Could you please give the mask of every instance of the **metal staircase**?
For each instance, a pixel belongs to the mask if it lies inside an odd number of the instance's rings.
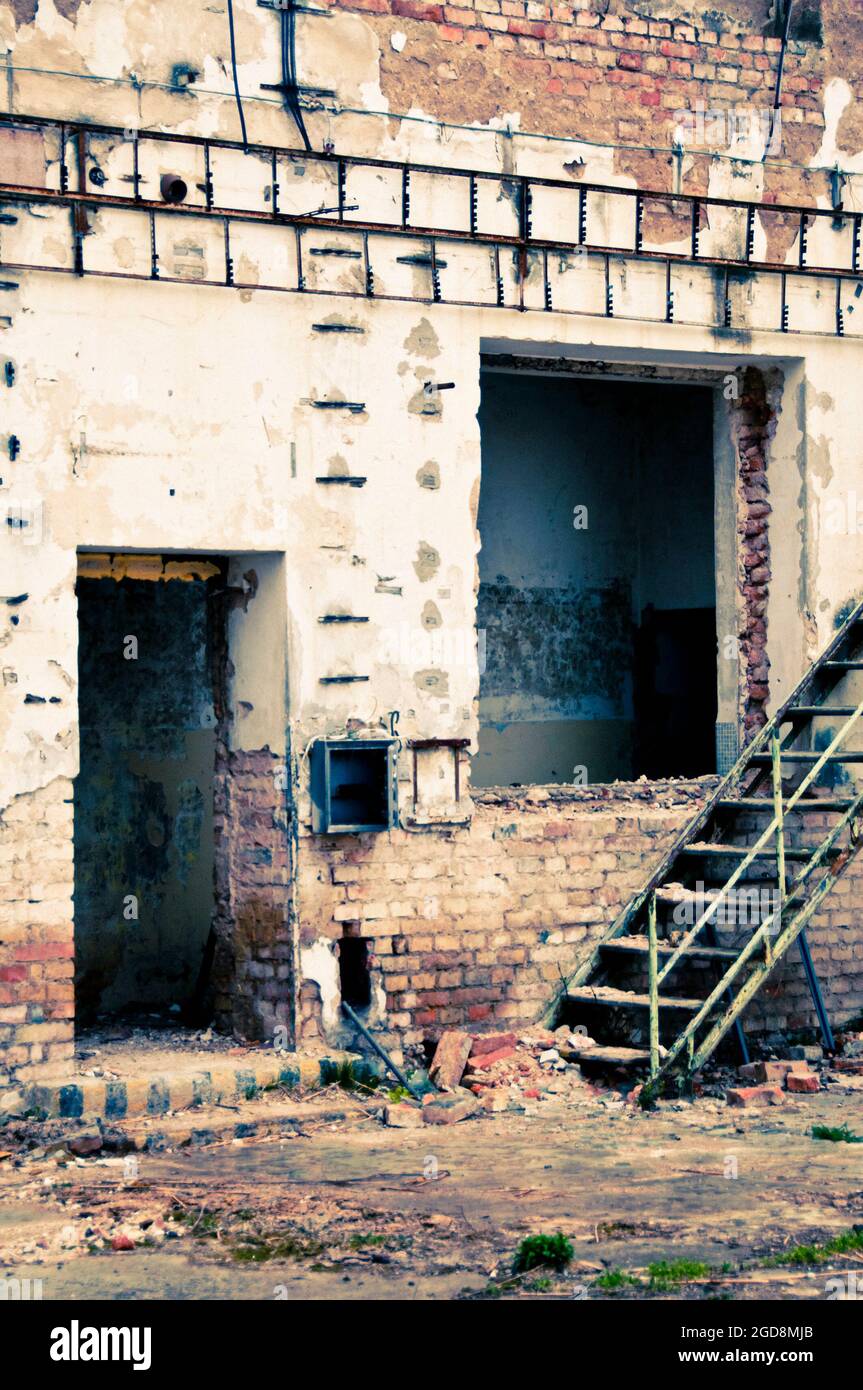
[[[832,1036],[805,937],[806,925],[857,852],[863,791],[845,769],[863,761],[863,737],[856,749],[849,745],[852,730],[863,736],[863,703],[840,702],[840,688],[863,669],[863,603],[857,606],[783,706],[759,732],[590,955],[566,981],[548,1016],[587,1022],[590,1037],[571,1054],[578,1059],[647,1066],[651,1093],[673,1069],[690,1076],[706,1062],[727,1032],[735,1026],[745,1059],[746,1049],[740,1015],[796,939],[827,1048],[832,1048]],[[621,1036],[634,1034],[641,1046],[621,1045]],[[632,970],[640,971],[643,984],[632,989]]]

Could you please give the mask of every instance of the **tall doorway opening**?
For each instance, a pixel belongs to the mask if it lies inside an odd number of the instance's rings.
[[[81,1026],[109,1017],[172,1016],[182,1022],[200,1022],[201,992],[214,913],[214,778],[217,732],[217,658],[221,644],[213,596],[225,568],[219,561],[148,556],[82,556],[77,584],[79,645],[80,769],[75,788],[75,892],[76,1018]]]
[[[485,664],[480,676],[480,735],[471,781],[481,787],[708,775],[716,770],[717,651],[713,420],[715,395],[709,386],[566,376],[484,368],[481,399],[482,475],[478,522],[481,540],[477,625],[484,636]]]

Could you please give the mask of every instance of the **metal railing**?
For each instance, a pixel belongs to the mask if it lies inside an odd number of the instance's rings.
[[[789,287],[797,279],[831,281],[835,291],[831,333],[844,336],[843,285],[862,272],[863,213],[756,202],[437,165],[239,143],[213,138],[7,114],[0,117],[0,129],[38,129],[54,143],[57,188],[0,184],[0,202],[54,203],[72,210],[73,273],[188,282],[161,272],[156,251],[156,217],[212,218],[223,224],[224,276],[195,283],[238,286],[231,251],[231,224],[259,222],[293,229],[296,240],[294,284],[254,283],[250,288],[536,310],[727,328],[750,326],[736,321],[732,293],[736,279],[762,275],[780,278],[773,330],[785,332],[827,332],[793,325]],[[148,213],[153,253],[149,275],[90,268],[85,264],[86,210],[106,207]],[[303,234],[321,227],[355,235],[362,273],[359,287],[335,291],[309,284],[303,269]],[[192,151],[201,177],[177,204],[144,195],[141,151],[152,144]],[[427,247],[411,261],[428,272],[424,289],[409,295],[388,293],[376,285],[370,238],[420,239]],[[620,280],[613,274],[618,261],[638,261],[664,269],[664,308],[656,317],[619,312]],[[485,247],[493,258],[487,298],[460,298],[443,273],[442,247]],[[599,265],[603,292],[597,308],[575,308],[556,302],[562,281],[550,264],[555,255]],[[709,268],[719,276],[716,318],[710,321],[681,319],[676,272],[695,267]],[[214,180],[213,156],[218,151],[232,152],[261,165],[260,205],[251,207]],[[282,178],[286,164],[322,172],[331,202],[297,212],[284,208]],[[118,177],[132,185],[129,195],[104,190],[110,180],[100,165],[106,140],[128,146],[128,167]],[[369,170],[391,183],[382,201],[391,205],[392,217],[371,216],[360,176]],[[756,256],[757,237],[779,228],[789,247],[797,244],[796,262]],[[808,248],[814,227],[829,228],[836,255],[826,264],[812,264]],[[432,226],[415,214],[419,200],[430,210],[446,195],[448,225]],[[15,269],[58,270],[57,266],[16,264]],[[501,261],[507,252],[513,260],[505,278]],[[609,224],[622,229],[614,243]],[[654,237],[648,237],[651,219],[656,218]],[[418,191],[419,180],[432,181]]]

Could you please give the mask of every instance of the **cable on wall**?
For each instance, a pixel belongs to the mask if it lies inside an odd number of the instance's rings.
[[[229,27],[231,56],[234,90],[240,123],[244,149],[248,150],[248,140],[244,113],[238,77],[233,7],[233,0],[227,0],[227,8]]]

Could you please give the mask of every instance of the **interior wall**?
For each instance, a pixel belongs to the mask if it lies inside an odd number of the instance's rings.
[[[639,723],[644,651],[639,632],[652,609],[655,653],[661,653],[670,613],[687,614],[702,638],[693,668],[711,667],[712,692],[697,698],[715,701],[715,611],[712,392],[707,387],[549,377],[484,371],[480,415],[483,466],[478,525],[481,539],[478,627],[485,630],[486,666],[480,681],[480,737],[471,780],[478,786],[579,781],[599,782],[639,775],[644,768],[646,733]],[[709,773],[715,711],[710,716],[700,771]],[[650,650],[647,666],[663,664]]]
[[[207,582],[199,579],[174,580],[79,578],[80,771],[75,783],[75,910],[76,998],[79,1021],[131,1007],[185,1006],[195,991],[213,912],[213,779],[216,744],[211,631]]]

